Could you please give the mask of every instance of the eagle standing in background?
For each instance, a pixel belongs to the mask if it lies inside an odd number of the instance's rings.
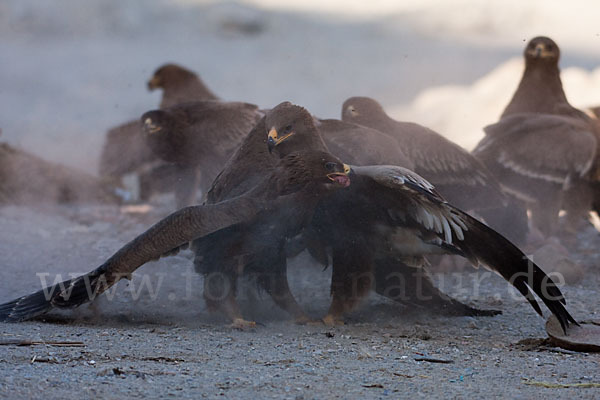
[[[574,234],[592,207],[596,191],[600,183],[600,167],[598,156],[600,149],[600,124],[581,111],[570,105],[563,90],[559,67],[560,50],[554,41],[546,37],[535,37],[529,42],[524,50],[525,68],[522,78],[517,89],[498,122],[485,128],[486,135],[473,151],[474,155],[486,164],[507,191],[524,203],[531,213],[532,223],[545,235],[550,236],[559,232],[559,211],[566,210],[566,222],[564,232]]]
[[[179,171],[173,182],[177,208],[195,204],[198,187],[205,195],[213,181],[244,138],[264,115],[255,105],[238,102],[206,101],[185,102],[159,110],[147,111],[141,118],[143,125],[143,137],[148,146],[158,158],[170,164]]]
[[[356,165],[374,165],[378,164],[389,165],[395,165],[414,170],[414,164],[405,153],[401,146],[397,141],[385,134],[375,129],[369,127],[335,119],[318,120],[316,124],[329,150],[343,159],[348,161]]]
[[[140,182],[140,198],[147,201],[153,193],[175,191],[175,183],[182,172],[178,166],[160,160],[146,143],[142,131],[142,123],[137,119],[108,130],[101,154],[99,168],[100,176],[119,180],[125,175],[131,173],[138,173]],[[160,108],[170,107],[184,102],[208,100],[218,100],[217,96],[207,88],[203,81],[195,73],[175,64],[165,64],[157,69],[147,84],[149,90],[162,89],[163,93]]]
[[[496,210],[505,209],[510,201],[491,172],[486,168],[484,164],[464,149],[430,129],[411,122],[397,121],[388,116],[384,109],[376,100],[366,97],[353,97],[346,100],[342,107],[342,120],[370,127],[384,133],[394,139],[402,149],[414,166],[413,170],[432,183],[449,202],[464,210],[474,211],[484,217],[489,225],[517,243],[524,243],[528,229],[526,213],[504,213],[499,218]]]

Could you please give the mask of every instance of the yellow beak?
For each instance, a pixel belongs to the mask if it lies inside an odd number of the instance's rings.
[[[151,134],[155,133],[161,130],[163,128],[160,126],[158,126],[153,123],[151,119],[152,118],[146,118],[144,122],[145,128],[145,130]]]
[[[267,145],[268,143],[269,152],[272,152],[272,149],[288,138],[294,134],[294,132],[291,132],[281,137],[279,137],[277,132],[275,128],[273,128],[269,131],[268,136]]]
[[[160,79],[156,76],[154,76],[148,81],[147,85],[149,90],[151,91],[159,87],[160,87]]]

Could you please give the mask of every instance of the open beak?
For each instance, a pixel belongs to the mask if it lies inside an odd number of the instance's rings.
[[[344,172],[338,172],[327,174],[327,178],[334,182],[336,184],[343,187],[348,187],[350,184],[350,179],[348,175],[351,169],[348,165],[344,164]]]
[[[160,83],[160,81],[158,77],[154,76],[147,82],[148,90],[151,91],[159,87]]]
[[[144,121],[145,129],[148,133],[153,134],[160,131],[163,128],[161,127],[156,125],[152,122],[151,118],[146,118]]]
[[[281,137],[279,137],[277,132],[275,128],[273,128],[269,131],[268,136],[267,143],[268,145],[269,153],[271,153],[274,147],[275,147],[288,138],[294,134],[294,132],[291,132]]]

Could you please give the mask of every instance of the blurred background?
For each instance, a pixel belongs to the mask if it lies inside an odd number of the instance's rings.
[[[482,137],[482,127],[495,121],[515,90],[523,69],[521,54],[526,42],[538,34],[552,37],[561,47],[563,80],[569,100],[578,107],[600,105],[600,3],[587,1],[510,0],[494,1],[472,0],[441,1],[427,0],[392,1],[312,0],[242,0],[236,1],[168,0],[1,0],[0,9],[0,139],[49,159],[95,173],[106,130],[158,106],[160,93],[147,91],[146,82],[157,67],[167,62],[176,62],[198,73],[210,89],[225,100],[248,101],[269,108],[286,99],[304,106],[320,117],[339,117],[343,100],[354,95],[369,95],[379,100],[394,117],[427,125],[469,149]]]

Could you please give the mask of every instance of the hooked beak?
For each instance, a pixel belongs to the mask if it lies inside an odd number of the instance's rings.
[[[274,147],[275,147],[285,140],[287,139],[295,133],[291,132],[281,137],[279,137],[277,132],[275,128],[271,128],[271,129],[268,134],[267,144],[268,144],[269,153],[271,153]]]
[[[144,123],[145,129],[148,133],[153,134],[160,131],[163,128],[160,126],[158,126],[154,124],[151,118],[146,118],[144,121]]]
[[[156,76],[154,76],[147,82],[148,90],[151,91],[160,87],[160,79]]]
[[[348,187],[350,184],[350,179],[348,175],[351,169],[348,165],[344,164],[344,172],[338,172],[327,174],[327,178],[329,179],[336,184],[342,187]]]
[[[553,57],[554,55],[552,51],[547,50],[544,44],[537,44],[534,49],[530,50],[529,54],[535,58],[544,58]]]

